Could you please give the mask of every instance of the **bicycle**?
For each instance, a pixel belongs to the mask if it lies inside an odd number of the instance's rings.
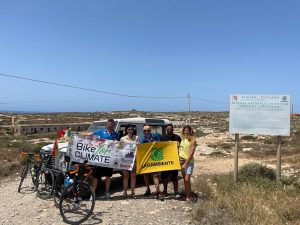
[[[36,189],[36,175],[38,172],[38,168],[37,161],[41,160],[40,159],[40,155],[22,151],[20,155],[20,158],[26,157],[27,156],[26,162],[21,174],[21,177],[20,182],[18,187],[18,191],[20,194],[22,187],[23,183],[25,179],[27,176],[28,172],[30,172],[33,188],[35,191]]]
[[[42,159],[38,169],[38,173],[36,173],[36,188],[38,197],[45,200],[51,197],[53,193],[54,187],[54,176],[52,170],[55,158],[53,156],[49,155],[45,155]]]
[[[73,179],[73,183],[65,187],[60,197],[59,206],[60,213],[62,217],[64,222],[70,224],[79,224],[85,221],[90,217],[93,212],[95,204],[95,194],[93,189],[90,184],[84,181],[84,177],[88,176],[92,173],[92,169],[87,165],[87,160],[86,162],[74,165],[75,169],[74,171],[70,170],[67,173],[70,175],[75,175]]]

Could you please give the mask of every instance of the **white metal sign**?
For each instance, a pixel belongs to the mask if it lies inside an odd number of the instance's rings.
[[[233,134],[252,134],[271,135],[290,136],[290,95],[245,95],[237,94],[235,95],[230,95],[230,113],[229,132]]]

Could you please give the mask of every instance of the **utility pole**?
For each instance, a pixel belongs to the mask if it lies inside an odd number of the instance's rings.
[[[190,95],[188,92],[188,109],[189,113],[188,122],[190,125],[191,118],[190,105]]]

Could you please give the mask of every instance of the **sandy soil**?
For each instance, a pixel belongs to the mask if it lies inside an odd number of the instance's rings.
[[[113,196],[112,200],[97,199],[93,216],[84,224],[101,224],[105,225],[112,224],[137,224],[146,223],[151,225],[172,224],[193,224],[189,214],[194,204],[176,200],[172,194],[174,188],[169,184],[170,196],[163,201],[156,200],[152,197],[146,199],[143,195],[145,188],[141,180],[136,190],[138,199],[125,199],[122,195],[122,180],[118,177],[113,177],[112,190]],[[29,179],[27,179],[27,184],[20,194],[16,191],[19,183],[18,174],[14,177],[10,177],[5,180],[0,180],[0,224],[20,224],[24,225],[41,224],[64,224],[58,210],[54,205],[53,199],[46,200],[42,200],[37,197],[36,193],[31,191]],[[200,155],[197,151],[195,154],[195,165],[194,176],[206,175],[233,171],[234,158],[230,155],[225,157],[213,157]],[[200,144],[200,148],[205,146],[209,140],[202,138],[197,141]],[[239,158],[239,164],[242,165],[254,160],[244,158]],[[182,187],[182,180],[180,180],[180,186]],[[152,184],[152,190],[155,190]]]

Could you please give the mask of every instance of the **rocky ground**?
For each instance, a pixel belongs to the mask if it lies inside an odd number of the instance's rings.
[[[136,190],[137,199],[125,199],[122,195],[122,185],[120,177],[113,177],[112,190],[113,196],[112,200],[97,199],[93,215],[83,224],[141,224],[145,223],[153,225],[170,224],[195,224],[191,217],[191,213],[195,207],[195,203],[188,203],[176,200],[172,194],[163,201],[156,200],[152,197],[148,198],[143,197],[144,189],[142,178]],[[208,175],[219,173],[224,173],[233,171],[234,157],[233,152],[234,140],[228,133],[228,113],[198,113],[192,116],[193,120],[191,122],[196,132],[200,136],[197,139],[197,147],[195,155],[195,167],[193,176],[193,180],[198,176]],[[26,188],[22,189],[22,193],[17,192],[19,181],[18,174],[0,181],[0,224],[20,224],[24,225],[41,224],[64,224],[58,210],[54,205],[53,199],[46,200],[42,200],[37,197],[35,192],[31,191],[28,183]],[[241,147],[241,153],[239,159],[239,166],[255,161],[274,168],[276,167],[276,153],[271,155],[262,154],[261,158],[258,157],[252,158],[248,156],[244,157],[243,152],[249,151],[249,146],[251,147],[250,151],[253,151],[254,142]],[[174,123],[177,132],[179,133],[182,126],[185,122],[186,114],[177,113],[172,116],[175,118],[170,118]],[[283,174],[291,170],[290,165],[282,163],[282,170]],[[287,175],[293,176],[300,173],[298,169]],[[100,116],[92,116],[91,121]],[[172,193],[172,185],[169,186],[170,193]],[[277,148],[273,144],[270,148]],[[153,117],[153,114],[144,116]],[[182,188],[182,180],[180,180],[180,185]],[[135,115],[123,115],[126,117]],[[164,115],[154,115],[157,116],[164,117]],[[198,202],[202,201],[200,196]]]
[[[122,195],[122,179],[115,174],[111,186],[112,188],[113,198],[110,200],[97,199],[93,216],[84,224],[138,224],[142,223],[153,224],[193,224],[190,214],[193,208],[193,203],[187,203],[176,199],[173,195],[173,187],[169,184],[169,189],[170,195],[163,201],[156,200],[154,197],[145,198],[143,194],[145,190],[142,179],[140,179],[136,191],[137,199],[125,198]],[[42,200],[37,197],[36,193],[30,190],[30,183],[28,178],[24,189],[19,194],[17,190],[19,182],[18,174],[14,177],[10,177],[0,182],[0,190],[1,194],[0,201],[0,224],[21,224],[25,225],[40,224],[64,224],[57,208],[55,208],[53,199],[46,200]],[[200,155],[198,151],[195,156],[196,162],[194,177],[206,173],[206,174],[224,172],[231,169],[232,159],[228,158],[218,158],[218,160],[205,156]],[[183,187],[182,180],[179,181],[180,187]],[[202,144],[202,139],[197,141]],[[201,201],[200,197],[197,201]],[[152,185],[152,190],[155,188]]]
[[[113,197],[110,201],[97,198],[94,212],[91,218],[83,224],[139,224],[143,223],[152,224],[193,224],[189,214],[192,210],[193,204],[175,199],[173,192],[173,188],[169,186],[170,195],[166,197],[164,201],[157,200],[152,196],[147,198],[143,196],[145,189],[141,178],[136,192],[137,199],[125,198],[123,196],[121,177],[114,175],[112,183],[112,191]],[[26,180],[25,188],[19,194],[17,190],[19,183],[19,177],[11,178],[1,181],[0,192],[1,190],[0,205],[0,224],[21,224],[25,225],[40,224],[64,224],[58,210],[54,205],[53,199],[43,200],[37,197],[36,192],[31,191],[29,179]],[[182,180],[179,185],[182,186]],[[155,190],[152,185],[152,190]]]
[[[169,185],[169,189],[170,195],[163,201],[156,200],[153,196],[148,198],[142,196],[145,190],[142,179],[139,180],[136,191],[137,199],[125,198],[122,195],[122,179],[115,174],[112,183],[112,188],[113,198],[110,200],[97,199],[95,208],[92,217],[83,224],[101,224],[105,225],[112,224],[138,224],[145,223],[153,225],[170,224],[195,224],[190,215],[194,207],[194,203],[189,203],[175,199],[173,195],[173,186]],[[37,197],[36,193],[30,190],[30,183],[28,178],[26,187],[19,194],[17,191],[19,180],[18,176],[11,177],[1,181],[0,190],[1,194],[0,201],[0,224],[20,224],[24,225],[41,224],[64,224],[58,210],[54,205],[53,199],[46,200],[42,200]],[[228,172],[233,171],[233,158],[230,156],[212,157],[208,155],[206,156],[197,152],[195,156],[195,167],[193,180],[197,176]],[[240,162],[241,165],[251,161],[251,159],[241,157]],[[182,180],[180,180],[178,185],[182,188]],[[202,140],[198,139],[198,142],[203,144]],[[200,196],[197,201],[202,201]],[[152,190],[154,189],[152,184]]]

